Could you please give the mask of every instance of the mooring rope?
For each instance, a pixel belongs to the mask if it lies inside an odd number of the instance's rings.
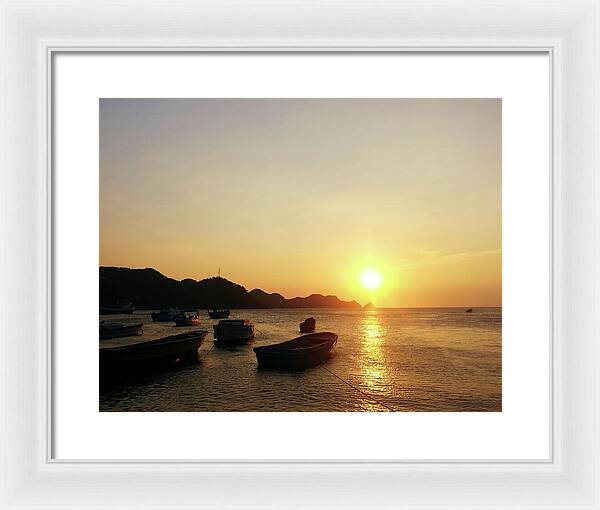
[[[364,396],[368,399],[385,408],[392,412],[396,412],[396,409],[384,403],[372,396],[366,393],[359,388],[355,386],[338,375],[323,365],[320,365],[320,367],[356,391]],[[207,355],[215,346],[214,341],[212,345],[206,352]],[[260,330],[255,329],[261,333]]]
[[[395,412],[397,411],[390,406],[369,395],[360,389],[333,372],[327,368],[322,364],[321,367],[332,375],[340,380],[349,386],[369,399],[386,408],[390,411]]]

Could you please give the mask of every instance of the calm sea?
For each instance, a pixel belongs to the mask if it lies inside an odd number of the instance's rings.
[[[100,387],[100,411],[383,411],[501,411],[501,332],[502,308],[475,308],[472,313],[465,313],[465,308],[430,309],[384,309],[357,311],[322,309],[232,310],[231,318],[250,319],[256,326],[255,343],[226,350],[213,347],[212,325],[218,322],[206,318],[200,328],[211,331],[200,350],[198,363],[165,373],[154,373]],[[252,347],[283,341],[297,336],[298,324],[310,315],[317,320],[317,331],[333,331],[339,336],[335,353],[327,364],[297,373],[258,371]],[[156,338],[198,328],[176,328],[170,323],[152,323],[149,312],[135,312],[133,316],[105,317],[123,322],[144,322],[144,336],[133,338],[134,343],[146,338]]]

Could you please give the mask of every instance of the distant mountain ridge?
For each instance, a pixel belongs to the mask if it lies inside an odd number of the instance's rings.
[[[296,297],[289,300],[277,293],[268,293],[260,289],[248,291],[242,286],[221,277],[213,277],[201,280],[185,279],[180,281],[167,277],[153,268],[137,269],[101,266],[99,270],[100,280],[100,304],[110,304],[132,302],[139,309],[157,309],[168,306],[191,307],[206,309],[214,307],[234,308],[333,308],[360,309],[361,305],[355,301],[344,301],[333,295],[312,294],[306,297]]]

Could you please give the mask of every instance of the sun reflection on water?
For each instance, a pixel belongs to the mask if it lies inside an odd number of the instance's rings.
[[[365,316],[362,321],[362,338],[361,357],[363,365],[361,368],[361,373],[364,385],[380,394],[387,394],[389,384],[388,379],[388,374],[382,349],[386,334],[385,328],[381,324],[376,312],[370,311]]]

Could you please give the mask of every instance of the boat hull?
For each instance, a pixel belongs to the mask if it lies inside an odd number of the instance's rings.
[[[176,318],[175,320],[174,318],[175,326],[179,327],[192,326],[197,326],[202,322],[198,319],[182,318]]]
[[[178,311],[170,313],[172,312],[160,311],[162,312],[152,312],[151,317],[154,322],[172,322],[182,313]]]
[[[139,323],[141,324],[112,326],[110,325],[100,325],[99,330],[99,335],[100,339],[106,339],[143,335],[143,324]]]
[[[240,324],[219,323],[219,324],[213,326],[215,342],[219,344],[223,344],[246,343],[251,341],[254,337],[254,326],[251,324],[242,323],[245,321],[239,321]]]
[[[207,334],[207,331],[195,331],[187,333],[121,347],[100,348],[99,352],[101,368],[127,365],[133,367],[154,366],[162,364],[175,364],[187,360],[197,358],[198,350]]]
[[[317,366],[326,362],[330,359],[332,351],[337,342],[337,335],[333,333],[316,333],[316,334],[299,337],[290,341],[275,345],[258,347],[254,348],[259,369],[284,370],[301,370],[312,367]]]
[[[216,311],[208,311],[209,318],[214,319],[227,319],[230,315],[230,310],[218,310]]]

